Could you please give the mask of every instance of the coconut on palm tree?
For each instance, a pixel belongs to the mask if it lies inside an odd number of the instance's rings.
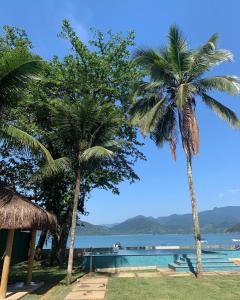
[[[212,35],[208,41],[201,47],[191,50],[179,29],[175,25],[170,27],[167,46],[159,49],[161,50],[147,49],[137,50],[135,54],[134,60],[146,73],[146,81],[138,84],[135,101],[131,111],[133,124],[141,128],[143,134],[148,134],[155,142],[157,146],[161,146],[165,141],[169,143],[173,157],[176,158],[176,153],[177,135],[180,133],[183,148],[186,156],[188,181],[190,193],[193,218],[195,243],[197,260],[197,276],[201,275],[202,270],[201,247],[201,238],[200,227],[198,218],[197,203],[194,186],[192,172],[192,156],[198,154],[199,150],[199,132],[195,112],[195,108],[198,101],[202,101],[220,117],[227,121],[233,127],[239,127],[239,121],[235,113],[211,96],[211,92],[216,91],[225,92],[231,95],[235,95],[239,93],[240,89],[239,79],[235,76],[225,75],[208,77],[204,77],[206,72],[224,62],[231,62],[234,58],[230,51],[223,49],[218,49],[216,43],[218,38],[217,34]]]

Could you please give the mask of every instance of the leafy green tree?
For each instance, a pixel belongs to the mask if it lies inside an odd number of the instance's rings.
[[[26,31],[20,28],[6,25],[2,27],[2,30],[0,38],[0,52],[7,51],[11,49],[19,48],[24,49],[30,51],[32,50],[33,46],[26,33]]]
[[[67,93],[67,97],[73,101],[86,96],[91,96],[100,101],[114,103],[126,110],[132,105],[129,95],[133,92],[134,83],[138,80],[140,75],[139,68],[133,65],[129,58],[130,54],[129,48],[133,46],[135,35],[132,31],[125,37],[120,34],[114,34],[110,31],[105,35],[99,31],[93,31],[93,39],[89,41],[89,45],[84,44],[75,32],[68,21],[64,19],[63,23],[61,35],[70,42],[72,49],[72,54],[65,56],[62,68],[62,74],[65,85],[65,91],[59,89],[59,92]],[[55,64],[59,64],[58,60],[54,60]]]
[[[209,92],[216,91],[225,92],[231,95],[235,95],[239,93],[240,89],[239,79],[235,76],[223,76],[203,77],[205,73],[214,67],[224,62],[233,60],[233,56],[231,52],[227,50],[217,48],[216,44],[218,37],[215,33],[202,47],[195,49],[190,49],[186,41],[183,37],[179,29],[175,26],[171,26],[168,35],[168,43],[166,47],[162,47],[159,51],[148,49],[137,50],[135,54],[135,63],[142,67],[149,79],[148,81],[139,83],[137,93],[136,102],[131,111],[133,115],[133,123],[140,127],[144,134],[149,134],[157,146],[161,146],[165,142],[169,142],[174,159],[176,156],[177,133],[180,132],[181,139],[187,162],[187,171],[193,218],[197,260],[197,276],[201,275],[202,270],[201,247],[201,237],[198,217],[196,196],[193,182],[192,169],[192,156],[199,152],[199,132],[195,112],[195,108],[197,101],[201,100],[220,117],[227,121],[233,127],[239,127],[239,120],[234,112],[209,95]]]
[[[98,160],[91,160],[84,172],[80,187],[81,193],[78,208],[79,213],[86,213],[85,204],[92,190],[97,188],[109,190],[116,194],[120,193],[117,185],[125,179],[131,183],[139,179],[133,168],[137,159],[144,159],[143,155],[138,149],[141,144],[137,140],[136,130],[132,127],[127,117],[127,111],[131,104],[131,97],[135,83],[141,74],[138,68],[129,59],[130,54],[129,49],[134,44],[134,34],[131,33],[125,37],[119,34],[115,35],[111,33],[104,35],[97,31],[89,44],[84,45],[66,20],[63,26],[63,34],[72,45],[72,51],[62,59],[55,57],[48,63],[43,64],[43,80],[32,82],[26,95],[10,113],[9,120],[15,122],[18,127],[39,139],[51,153],[54,159],[58,159],[66,155],[61,139],[56,143],[55,133],[59,131],[59,123],[55,121],[56,112],[67,109],[70,104],[78,103],[87,98],[95,99],[100,105],[114,104],[122,121],[117,127],[118,139],[129,141],[119,146],[117,157],[113,156],[111,160],[103,159],[99,165]],[[5,157],[1,164],[4,171],[3,177],[15,185],[23,192],[37,201],[41,205],[56,214],[60,230],[53,235],[52,250],[52,258],[56,259],[58,263],[63,264],[68,236],[71,225],[71,218],[73,206],[72,199],[72,193],[75,181],[74,174],[70,172],[48,178],[26,186],[26,178],[31,179],[34,173],[43,162],[31,157],[26,157],[21,153],[16,153],[7,147],[5,153]],[[7,170],[16,168],[16,172],[10,174]]]

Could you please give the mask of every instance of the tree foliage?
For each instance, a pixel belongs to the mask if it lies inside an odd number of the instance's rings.
[[[39,76],[43,62],[40,57],[31,53],[28,48],[30,45],[27,38],[24,40],[25,34],[23,31],[6,26],[5,25],[3,37],[0,40],[0,113],[1,117],[0,134],[1,143],[11,143],[11,145],[21,147],[26,150],[30,148],[34,151],[38,151],[42,153],[48,161],[52,161],[52,157],[44,145],[40,143],[37,139],[33,137],[24,131],[14,126],[13,121],[8,119],[9,111],[12,107],[16,106],[23,96],[30,81],[35,81],[40,79]]]
[[[195,49],[191,49],[179,29],[175,26],[171,26],[168,35],[168,42],[167,46],[163,47],[158,51],[150,48],[137,50],[134,55],[134,62],[141,66],[149,80],[145,82],[139,82],[137,85],[136,102],[131,111],[133,118],[133,123],[139,125],[142,129],[143,133],[150,133],[152,139],[160,146],[166,141],[169,142],[174,158],[177,140],[178,128],[181,134],[181,138],[185,152],[190,156],[198,153],[199,149],[199,134],[195,114],[195,106],[200,99],[219,116],[225,120],[233,127],[239,127],[239,121],[236,115],[232,110],[213,98],[209,93],[213,91],[218,91],[227,93],[231,95],[237,95],[240,91],[240,83],[238,77],[230,75],[225,75],[210,77],[204,77],[205,73],[221,63],[233,61],[233,55],[230,51],[217,48],[217,42],[218,38],[217,34],[212,35],[204,45]]]
[[[106,110],[105,115],[102,115],[102,120],[107,122],[107,116],[114,114],[117,120],[114,129],[114,140],[104,147],[110,151],[117,149],[118,155],[108,159],[102,159],[100,164],[94,158],[83,171],[81,182],[81,193],[78,208],[80,213],[85,213],[85,201],[89,198],[91,190],[97,188],[110,190],[114,193],[119,194],[118,184],[124,180],[135,181],[139,179],[133,168],[137,159],[144,159],[144,155],[139,150],[140,144],[137,139],[137,133],[128,120],[128,110],[131,105],[135,84],[142,74],[137,67],[130,60],[130,48],[134,43],[134,35],[131,31],[126,37],[120,34],[114,34],[110,32],[105,35],[98,31],[93,31],[93,39],[87,44],[83,44],[68,21],[64,20],[62,28],[61,36],[67,39],[71,46],[71,51],[62,59],[55,56],[48,62],[43,63],[41,80],[29,83],[28,88],[16,107],[13,107],[7,117],[9,121],[41,141],[51,153],[53,158],[66,166],[70,163],[65,171],[52,177],[43,179],[43,172],[50,174],[47,165],[39,174],[32,177],[36,170],[43,165],[43,161],[35,158],[23,152],[17,154],[6,145],[2,168],[6,171],[10,163],[18,169],[15,175],[3,174],[2,179],[9,181],[37,201],[44,207],[55,213],[61,226],[56,238],[58,243],[65,238],[60,234],[68,235],[70,225],[72,205],[72,192],[75,180],[76,160],[74,148],[78,147],[79,138],[86,136],[81,130],[87,123],[94,122],[95,112],[88,111],[92,106],[85,104],[85,113],[78,109],[85,103],[91,103]],[[96,155],[100,157],[107,152],[97,142],[81,153],[81,159],[84,167],[86,159]],[[13,40],[27,49],[32,46],[23,32],[19,33],[18,29],[11,29],[16,36]],[[78,139],[68,139],[75,134],[78,135]],[[9,46],[9,42],[2,43]],[[26,179],[30,180],[26,186]],[[83,117],[88,114],[88,119]],[[23,39],[22,44],[19,40]]]

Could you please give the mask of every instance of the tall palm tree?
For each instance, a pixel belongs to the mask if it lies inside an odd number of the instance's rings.
[[[56,128],[53,139],[56,138],[56,144],[62,151],[66,163],[74,179],[74,186],[72,208],[72,218],[70,244],[67,274],[67,284],[71,284],[71,278],[73,266],[73,257],[75,238],[77,219],[77,214],[81,190],[79,189],[85,177],[88,168],[92,169],[103,160],[110,159],[119,146],[123,142],[115,139],[120,122],[118,109],[111,104],[100,104],[91,98],[87,98],[70,104],[63,105],[62,109],[58,110],[53,118],[55,119]],[[51,176],[53,172],[49,164],[39,172],[38,177]]]
[[[0,129],[0,136],[1,140],[10,140],[19,146],[29,147],[33,150],[40,150],[49,161],[52,160],[51,156],[47,149],[35,138],[6,121],[9,109],[15,105],[19,99],[23,96],[23,92],[31,81],[39,79],[39,75],[43,62],[39,57],[30,53],[26,49],[20,48],[8,49],[0,52],[0,114],[1,118]]]
[[[216,76],[204,78],[204,74],[214,67],[224,62],[233,60],[233,56],[231,52],[227,50],[217,48],[216,43],[218,38],[217,34],[212,35],[205,45],[196,49],[190,49],[188,44],[179,29],[175,25],[170,27],[167,46],[161,48],[157,51],[150,48],[148,49],[137,50],[134,58],[136,63],[146,71],[146,81],[139,83],[136,94],[135,103],[131,110],[133,124],[139,126],[144,134],[150,134],[150,136],[155,142],[157,146],[161,146],[165,141],[169,142],[171,151],[175,160],[176,157],[176,148],[178,131],[180,133],[181,139],[187,162],[187,171],[193,218],[195,243],[197,260],[197,276],[201,275],[202,271],[201,246],[201,235],[198,217],[197,204],[192,173],[192,156],[199,152],[199,132],[195,112],[195,107],[198,101],[202,101],[220,117],[227,121],[233,127],[239,127],[239,121],[235,113],[231,110],[212,97],[209,92],[216,91],[225,92],[231,95],[235,95],[239,93],[240,89],[239,78],[227,75],[221,76]]]

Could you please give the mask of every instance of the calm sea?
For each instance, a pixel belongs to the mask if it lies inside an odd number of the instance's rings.
[[[77,236],[75,242],[75,248],[105,247],[112,247],[114,243],[120,242],[124,246],[147,246],[184,245],[193,245],[194,243],[193,235],[189,234],[158,234],[154,235],[146,234],[140,234],[136,235],[107,235],[101,236]],[[231,239],[240,239],[240,234],[205,234],[201,237],[207,240],[207,244],[210,244],[228,246],[236,244]],[[46,248],[50,248],[50,242],[47,242]]]

